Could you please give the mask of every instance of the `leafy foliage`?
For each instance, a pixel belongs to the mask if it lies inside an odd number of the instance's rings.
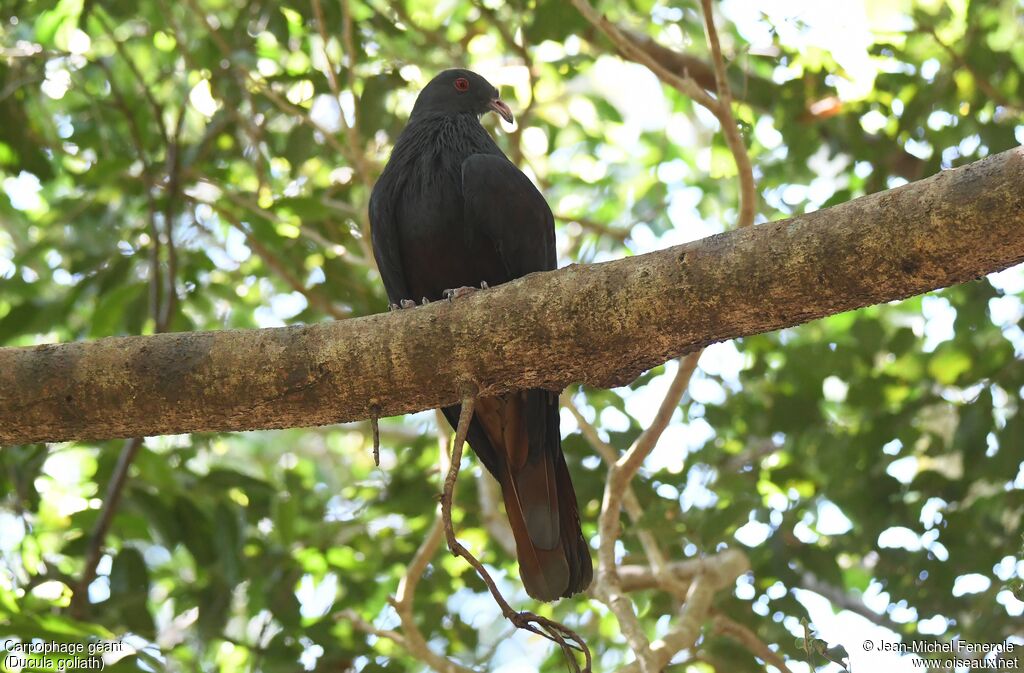
[[[411,0],[125,2],[121,0],[12,0],[0,12],[0,345],[14,346],[160,331],[248,328],[370,314],[387,306],[367,242],[365,201],[420,86],[441,68],[466,63],[492,78],[519,112],[516,128],[495,133],[509,155],[537,178],[559,219],[558,241],[562,263],[600,261],[714,233],[736,218],[735,165],[709,117],[638,65],[626,65],[566,1],[438,2]],[[796,660],[804,660],[801,590],[816,592],[904,636],[995,642],[1013,633],[1022,610],[1024,278],[1019,269],[937,293],[714,347],[706,354],[678,417],[634,485],[650,528],[676,560],[738,545],[750,555],[753,570],[714,606]],[[106,670],[416,670],[423,666],[390,639],[364,634],[347,610],[385,630],[398,624],[389,599],[435,517],[437,449],[433,415],[384,421],[381,469],[371,463],[368,426],[147,439],[133,460],[86,601],[71,596],[78,588],[123,442],[5,447],[0,455],[0,630],[16,636],[82,643],[124,637],[134,651]],[[759,218],[769,220],[849,200],[1013,147],[1022,139],[1024,44],[1019,3],[964,1],[876,11],[861,59],[814,41],[814,25],[730,3],[723,28],[737,108],[759,181]],[[416,622],[433,649],[486,670],[521,655],[542,670],[561,670],[559,653],[521,634],[511,639],[477,576],[441,552],[434,557],[416,593]],[[624,451],[640,433],[674,364],[618,390],[573,390],[575,401],[614,447]],[[697,3],[632,0],[603,6],[609,16],[678,51],[708,60]],[[504,590],[524,602],[512,557],[493,541],[477,479],[461,480],[459,533],[496,572]],[[580,598],[543,609],[582,632],[603,671],[631,660],[613,617]],[[593,536],[606,472],[567,415],[565,440],[587,534]],[[762,670],[752,654],[709,632],[680,670]],[[634,595],[652,637],[675,607],[653,590]],[[644,560],[634,527],[621,540],[626,558]]]

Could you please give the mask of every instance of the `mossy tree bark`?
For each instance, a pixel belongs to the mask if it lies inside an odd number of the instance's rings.
[[[574,381],[601,386],[623,385],[651,366],[714,342],[787,327],[835,313],[902,298],[973,279],[1024,261],[1024,149],[1018,148],[927,179],[816,212],[724,234],[645,255],[533,275],[456,301],[343,321],[273,329],[165,334],[0,350],[0,444],[307,426],[418,411],[455,402],[468,393],[494,393],[534,386],[558,389]]]

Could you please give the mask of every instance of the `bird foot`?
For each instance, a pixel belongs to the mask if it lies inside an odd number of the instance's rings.
[[[417,306],[416,302],[412,300],[406,299],[402,299],[398,305],[393,303],[389,304],[389,311],[396,311],[396,310],[412,308]]]
[[[482,281],[479,288],[468,286],[464,286],[457,288],[444,290],[443,293],[444,298],[450,302],[456,299],[471,295],[480,289],[483,290],[489,289],[489,285],[486,281]]]

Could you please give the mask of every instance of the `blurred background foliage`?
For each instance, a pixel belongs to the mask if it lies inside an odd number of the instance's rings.
[[[486,119],[505,151],[538,181],[557,215],[560,263],[601,261],[692,240],[730,227],[736,213],[735,166],[713,118],[636,64],[628,63],[564,0],[251,0],[227,1],[4,0],[0,22],[0,345],[16,346],[162,331],[260,327],[367,315],[387,306],[368,248],[367,195],[421,86],[442,68],[467,64],[491,79],[518,113],[515,128]],[[715,609],[748,627],[809,671],[795,640],[805,616],[832,645],[856,632],[992,642],[1021,635],[1024,393],[1024,271],[1018,267],[959,287],[709,348],[673,423],[635,483],[646,519],[673,559],[694,558],[731,545],[749,553],[753,570],[716,599]],[[398,624],[388,599],[433,519],[437,493],[438,432],[430,412],[383,421],[381,468],[373,467],[367,425],[250,433],[6,447],[0,453],[0,635],[73,641],[125,635],[133,650],[106,671],[420,671],[402,647],[356,630],[348,610],[384,629]],[[755,166],[759,222],[821,208],[980,159],[1024,141],[1022,5],[1018,1],[753,3],[722,2],[719,22],[741,125]],[[483,670],[562,670],[561,654],[542,640],[509,631],[475,574],[438,552],[418,589],[415,606],[419,626],[434,649]],[[697,2],[629,0],[599,3],[600,9],[662,59],[679,59],[698,79],[709,60]],[[613,446],[624,450],[649,421],[676,365],[671,363],[618,390],[570,390],[575,402]],[[459,530],[519,605],[527,605],[511,555],[494,541],[493,493],[470,458],[459,495]],[[631,659],[612,614],[583,598],[543,609],[581,631],[604,671]],[[562,430],[588,536],[594,536],[605,470],[567,412]],[[755,671],[764,666],[730,639],[708,633],[672,670]],[[675,605],[654,591],[634,595],[649,635],[662,634]],[[132,458],[116,507],[103,508],[119,458]],[[623,558],[643,562],[633,526],[620,542]],[[114,515],[100,546],[92,542],[105,510]],[[97,577],[80,590],[94,553]]]

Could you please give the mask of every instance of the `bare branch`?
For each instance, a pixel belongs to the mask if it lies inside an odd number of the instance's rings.
[[[725,139],[735,159],[741,185],[741,199],[737,226],[743,227],[753,223],[756,207],[756,196],[751,163],[731,110],[732,98],[726,75],[725,66],[712,16],[710,0],[702,0],[707,36],[712,50],[715,80],[718,99],[712,98],[705,89],[695,81],[688,70],[684,69],[682,76],[668,67],[660,60],[639,45],[634,37],[603,16],[586,0],[572,0],[573,4],[587,20],[605,35],[616,47],[623,56],[646,66],[660,79],[707,109],[716,117],[722,128]]]
[[[639,531],[638,536],[662,588],[684,601],[678,621],[664,638],[649,644],[638,623],[634,610],[625,597],[616,570],[614,551],[620,530],[620,509],[625,499],[627,512],[636,521],[642,513],[629,483],[665,430],[688,385],[701,354],[698,350],[680,361],[678,370],[652,422],[622,457],[614,459],[614,451],[598,439],[592,427],[587,434],[595,446],[612,464],[608,474],[599,522],[600,538],[599,554],[600,568],[594,593],[605,601],[619,620],[622,630],[637,658],[635,665],[644,673],[660,670],[681,650],[692,647],[708,614],[715,589],[701,575],[687,585],[677,580],[669,570],[664,555],[650,531]],[[721,123],[724,135],[736,162],[740,180],[739,228],[753,224],[756,197],[751,164],[731,111],[732,98],[725,72],[725,66],[711,12],[710,0],[702,0],[708,40],[713,53],[718,101],[713,101],[690,79],[681,80],[662,68],[658,62],[649,58],[640,59],[659,76],[709,109]],[[644,53],[611,23],[596,14],[587,0],[572,0],[582,13],[632,59]]]
[[[173,229],[174,221],[178,208],[178,202],[181,195],[181,176],[182,172],[181,155],[181,140],[187,108],[187,100],[182,100],[178,111],[178,115],[173,134],[168,141],[165,172],[167,176],[163,219],[167,265],[163,302],[154,318],[156,332],[166,332],[174,316],[178,300],[176,286],[177,264],[177,253]]]
[[[174,309],[176,258],[174,252],[170,216],[173,211],[174,194],[169,192],[164,213],[169,255],[165,284],[160,262],[161,250],[161,239],[157,221],[157,208],[154,193],[156,179],[146,153],[143,137],[134,114],[117,85],[111,69],[102,59],[96,62],[106,74],[116,105],[126,119],[138,159],[142,165],[143,184],[147,202],[149,232],[151,239],[149,262],[150,313],[156,333],[165,332]],[[80,618],[85,612],[88,601],[88,588],[96,576],[96,571],[107,535],[117,512],[130,467],[143,444],[143,437],[133,437],[122,445],[115,468],[108,483],[100,514],[89,538],[80,579],[74,588],[71,604],[71,614]],[[162,119],[162,111],[137,68],[114,35],[109,23],[101,14],[97,14],[100,22],[135,76],[152,106],[165,140],[169,143],[168,174],[171,189],[176,192],[178,171],[177,146],[181,131],[184,111],[182,107],[173,138],[168,137]]]
[[[153,113],[156,122],[160,131],[161,138],[166,142],[171,141],[163,116],[163,108],[157,102],[150,87],[137,65],[128,53],[124,45],[116,36],[105,11],[101,10],[92,14],[103,29],[113,44],[118,54],[132,73]]]
[[[716,75],[714,67],[700,58],[668,48],[660,44],[649,36],[620,26],[620,32],[664,66],[682,78],[691,78],[702,88],[712,93],[718,93]]]
[[[209,32],[216,46],[228,63],[230,68],[241,80],[243,84],[250,84],[263,95],[282,112],[293,117],[301,123],[307,125],[322,136],[325,142],[342,155],[346,157],[346,148],[339,142],[335,136],[320,125],[303,109],[288,102],[268,84],[262,80],[255,78],[249,70],[235,65],[232,56],[231,48],[219,31],[210,21],[207,15],[199,5],[197,0],[185,0],[194,14],[202,21],[203,25]]]
[[[435,518],[400,580],[395,597],[389,601],[399,617],[402,632],[386,629],[378,629],[353,610],[346,610],[337,615],[365,633],[389,639],[404,648],[417,659],[439,673],[473,673],[472,669],[468,668],[434,652],[430,647],[416,623],[414,609],[415,591],[431,560],[435,555],[444,535],[443,517],[439,503]],[[441,474],[447,474],[450,467],[449,446],[449,433],[444,430],[446,423],[439,410],[435,410],[439,452],[439,463]]]
[[[669,423],[685,392],[697,365],[700,353],[691,353],[680,361],[676,374],[654,418],[649,426],[634,442],[630,448],[616,463],[616,467],[622,474],[617,478],[626,484],[635,475],[642,463],[654,448]]]
[[[671,561],[668,565],[668,571],[672,573],[678,582],[686,584],[692,581],[699,573],[722,573],[716,582],[723,587],[744,572],[749,568],[749,562],[743,552],[737,549],[726,549],[721,552],[700,558],[681,561]],[[632,564],[619,565],[618,572],[623,590],[633,591],[660,588],[660,580],[651,567]],[[726,578],[736,573],[731,581]]]
[[[887,614],[879,614],[870,609],[861,598],[854,594],[830,584],[822,580],[811,573],[805,571],[801,578],[799,588],[816,593],[825,598],[838,610],[845,610],[858,615],[880,626],[899,632],[901,626],[890,619]]]
[[[726,74],[726,68],[714,22],[711,0],[701,0],[702,4],[706,36],[712,52],[719,103],[719,118],[724,136],[736,163],[740,182],[740,203],[737,227],[745,227],[753,224],[756,211],[756,194],[751,162],[745,144],[739,132],[732,110],[732,95]]]
[[[633,477],[666,428],[685,391],[697,363],[698,353],[689,355],[680,362],[678,370],[651,424],[637,439],[627,452],[617,459],[608,472],[598,524],[600,536],[598,552],[599,568],[592,593],[608,605],[620,623],[620,627],[636,656],[641,672],[650,673],[661,669],[653,655],[653,645],[647,638],[640,625],[632,604],[622,591],[616,568],[614,550],[620,531],[620,511],[623,497]],[[658,550],[655,555],[661,568],[665,565],[663,557]]]
[[[719,554],[687,563],[692,574],[687,595],[679,616],[664,637],[652,642],[642,658],[637,654],[639,660],[620,669],[620,673],[635,673],[639,671],[661,671],[680,651],[692,648],[700,634],[703,623],[708,617],[713,595],[731,585],[738,577],[749,569],[749,562],[745,555],[737,550],[727,550]]]
[[[681,599],[686,591],[686,587],[675,579],[667,570],[668,562],[666,557],[653,533],[649,529],[637,527],[635,533],[645,553],[650,560],[662,588],[669,591]],[[584,437],[611,469],[618,460],[617,451],[601,439],[593,425],[582,415],[569,394],[565,392],[562,396],[562,403],[574,417]],[[635,526],[642,520],[643,511],[631,484],[627,482],[622,494],[623,506]],[[623,578],[619,577],[620,589]]]
[[[683,77],[670,70],[640,47],[614,23],[610,21],[595,9],[588,0],[571,0],[572,3],[584,17],[610,40],[624,57],[647,66],[663,81],[700,104],[719,117],[720,112],[718,103],[689,76]]]
[[[324,59],[326,67],[326,74],[331,91],[335,98],[336,103],[340,105],[341,91],[338,81],[336,72],[328,51],[329,38],[327,34],[326,26],[320,0],[311,0],[311,4],[316,22],[317,31],[321,39],[322,55]],[[346,123],[339,110],[339,115],[342,119],[341,124]]]
[[[586,217],[578,217],[559,214],[555,214],[555,219],[567,223],[575,223],[584,229],[589,230],[596,234],[609,237],[617,241],[622,242],[629,238],[632,230],[628,228],[611,226]]]
[[[784,673],[791,673],[782,656],[772,650],[752,631],[744,625],[729,618],[722,614],[718,614],[713,621],[713,628],[719,633],[740,642],[744,647],[757,657]]]
[[[949,55],[956,66],[965,70],[970,74],[976,85],[987,97],[1013,114],[1020,114],[1021,110],[1020,106],[1012,102],[1001,92],[997,89],[958,52],[951,46],[941,39],[933,26],[925,25],[918,28],[931,36],[938,45]]]
[[[264,219],[277,223],[285,223],[284,219],[273,211],[261,207],[254,195],[242,193],[232,190],[224,190],[220,193],[231,202],[255,216]],[[308,240],[328,250],[337,251],[340,246],[337,242],[326,238],[311,226],[300,223],[298,227],[301,235]],[[368,267],[371,263],[366,258],[345,248],[338,256],[349,263]],[[358,219],[358,214],[354,207],[341,208],[342,202],[334,200],[326,199],[320,203],[336,210],[340,210]],[[204,202],[211,207],[216,207],[215,202]]]
[[[338,320],[349,317],[349,311],[338,307],[317,292],[309,288],[298,278],[287,264],[278,259],[276,255],[265,246],[244,226],[239,218],[227,209],[215,204],[206,204],[211,206],[218,214],[224,218],[245,237],[246,244],[261,260],[272,271],[278,276],[294,291],[304,296],[311,305]]]
[[[410,649],[405,639],[401,633],[390,629],[379,629],[356,612],[355,610],[347,609],[337,614],[338,618],[343,619],[349,622],[356,628],[364,633],[391,640],[399,645]],[[435,670],[443,670],[441,669],[435,668]]]
[[[392,604],[400,618],[405,647],[419,660],[425,663],[435,670],[445,673],[467,673],[471,670],[435,653],[429,646],[416,624],[413,606],[415,590],[430,561],[434,557],[444,535],[444,525],[441,506],[439,503],[436,517],[399,583],[395,598]],[[450,470],[451,462],[448,450],[449,434],[444,430],[443,419],[438,411],[436,416],[441,474],[447,474]]]
[[[497,11],[480,0],[474,0],[474,5],[489,19],[489,23],[496,28],[507,48],[519,55],[527,71],[529,93],[530,97],[526,106],[517,112],[517,123],[515,129],[509,133],[510,145],[513,163],[522,164],[526,159],[522,150],[522,132],[530,124],[537,99],[536,92],[537,69],[533,58],[525,42],[525,34],[520,30],[521,40],[516,39],[515,31],[510,28]]]
[[[347,139],[348,147],[344,154],[361,182],[368,188],[372,188],[372,177],[370,168],[366,165],[366,159],[355,123],[349,124],[340,108],[342,92],[335,69],[328,52],[329,39],[320,0],[311,0],[318,31],[321,38],[323,55],[325,60],[329,86],[338,106],[339,123]],[[347,63],[347,87],[352,95],[355,108],[359,108],[353,87],[355,65],[357,56],[353,39],[353,29],[348,1],[341,0],[342,20],[342,43]],[[368,229],[363,233],[368,236]]]
[[[620,532],[620,511],[623,498],[633,477],[646,457],[654,447],[667,426],[685,391],[696,365],[698,353],[687,356],[680,364],[676,375],[668,390],[652,423],[637,439],[626,453],[615,460],[608,473],[598,525],[600,533],[598,585],[595,589],[595,595],[606,597],[609,606],[615,613],[621,623],[635,621],[633,610],[622,595],[617,575],[614,554],[615,544]],[[645,652],[649,646],[645,637],[641,639],[634,624],[623,625],[628,637],[636,652]],[[653,555],[657,570],[664,572],[664,557],[658,549]],[[651,545],[650,553],[657,545]],[[642,668],[646,669],[641,658]]]
[[[342,11],[342,41],[347,63],[347,87],[353,98],[354,109],[358,110],[360,106],[353,86],[355,79],[355,70],[358,60],[358,53],[354,45],[353,24],[350,5],[348,0],[340,0]],[[349,145],[353,153],[353,163],[358,175],[369,190],[373,185],[373,171],[368,163],[358,132],[358,117],[354,117],[351,125],[342,118],[342,125],[348,139]]]
[[[100,515],[90,536],[81,577],[73,592],[71,608],[72,616],[81,617],[84,613],[88,598],[88,587],[96,577],[96,569],[102,554],[103,544],[117,510],[127,478],[130,466],[143,444],[143,438],[137,437],[128,440],[123,446],[114,470],[108,483]]]

